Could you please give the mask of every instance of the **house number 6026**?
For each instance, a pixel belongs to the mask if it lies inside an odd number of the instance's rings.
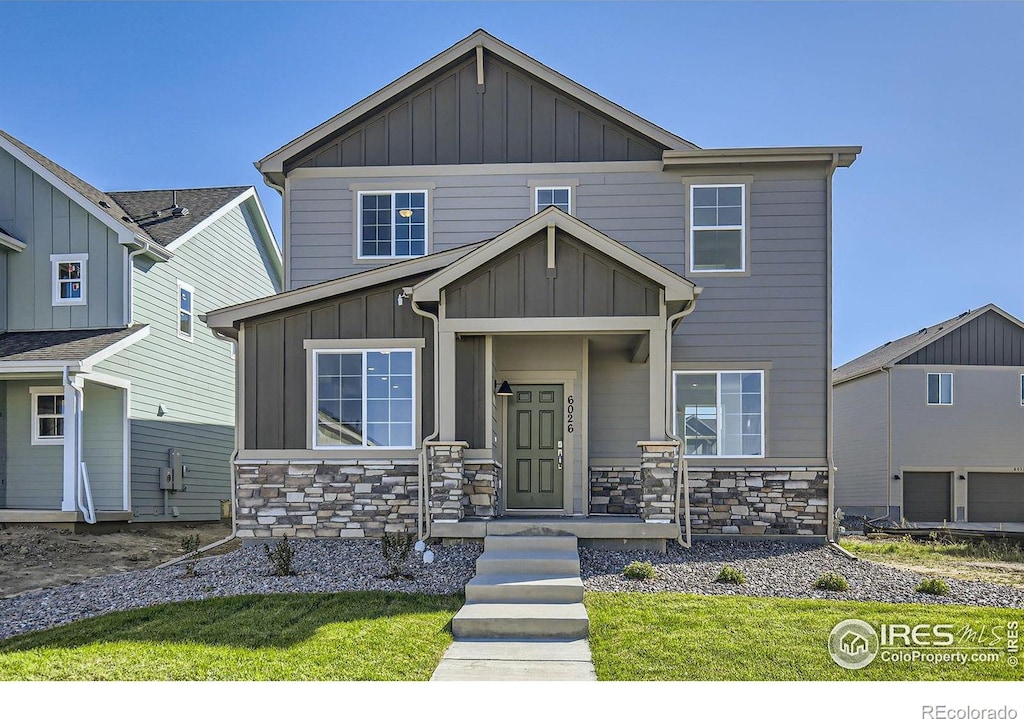
[[[567,433],[574,433],[574,397],[570,395],[566,398],[567,406]]]

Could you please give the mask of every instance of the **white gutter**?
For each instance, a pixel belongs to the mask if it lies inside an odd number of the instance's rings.
[[[678,443],[678,455],[674,509],[678,531],[676,538],[677,543],[684,548],[690,548],[692,544],[690,510],[688,466],[685,459],[685,442],[672,431],[674,406],[666,398],[665,427],[666,435]],[[666,373],[667,377],[666,390],[671,389],[673,380],[672,367],[672,341],[676,322],[680,321],[696,309],[696,300],[700,293],[700,288],[695,288],[694,299],[689,301],[681,311],[668,317],[666,331]],[[684,522],[679,522],[681,493],[683,498]],[[685,530],[685,540],[682,538]]]
[[[70,388],[75,396],[75,404],[73,420],[75,431],[75,456],[73,464],[74,470],[74,498],[75,506],[82,511],[85,521],[89,524],[95,524],[96,520],[90,485],[83,455],[83,439],[84,429],[83,416],[84,392],[72,381],[67,367],[65,367],[62,374],[62,381],[65,387]],[[83,490],[85,495],[85,502],[82,501]]]
[[[428,495],[429,487],[429,482],[426,476],[427,472],[427,443],[436,439],[439,434],[440,413],[438,392],[439,388],[439,332],[437,316],[420,309],[417,304],[412,298],[412,288],[403,288],[403,297],[408,297],[413,312],[422,317],[429,318],[432,322],[434,334],[434,388],[434,413],[433,432],[423,439],[419,456],[418,538],[425,542],[430,536],[429,499]]]
[[[134,304],[133,300],[134,294],[133,290],[134,268],[133,261],[136,256],[150,252],[150,244],[145,241],[141,241],[141,247],[133,251],[127,252],[128,248],[124,247],[127,253],[124,274],[125,302],[125,321],[126,325],[131,326],[134,322]]]

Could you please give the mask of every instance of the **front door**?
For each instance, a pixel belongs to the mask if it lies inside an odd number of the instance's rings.
[[[508,468],[506,505],[509,510],[557,510],[563,508],[563,404],[564,390],[562,385],[513,385],[513,395],[508,398],[507,431],[507,458]]]

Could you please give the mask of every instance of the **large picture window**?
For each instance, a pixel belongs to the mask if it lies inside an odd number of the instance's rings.
[[[395,191],[391,192],[359,192],[359,258],[392,258],[419,257],[427,254],[427,191]]]
[[[382,448],[409,449],[414,447],[415,351],[406,349],[377,349],[373,350],[316,350],[313,357],[314,383],[313,447],[319,449],[344,448]]]
[[[690,272],[745,272],[745,214],[743,185],[693,185],[690,191]]]
[[[674,433],[684,440],[684,453],[688,456],[739,457],[764,457],[764,371],[718,372],[674,372]]]

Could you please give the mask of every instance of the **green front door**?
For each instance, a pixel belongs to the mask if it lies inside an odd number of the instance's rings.
[[[555,510],[563,508],[563,385],[513,385],[513,396],[508,398],[507,433],[507,456],[508,468],[506,506],[511,510]]]

